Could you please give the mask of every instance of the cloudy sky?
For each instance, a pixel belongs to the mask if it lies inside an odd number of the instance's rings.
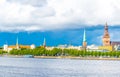
[[[46,38],[48,45],[68,44],[70,43],[74,45],[81,45],[83,34],[83,29],[86,28],[87,32],[87,40],[89,45],[93,44],[100,45],[102,44],[101,41],[95,41],[97,40],[101,40],[103,32],[104,24],[107,22],[109,26],[109,31],[111,36],[111,40],[118,41],[120,41],[120,34],[119,36],[120,30],[120,5],[120,0],[0,0],[0,33],[1,36],[0,41],[1,41],[0,45],[3,45],[6,41],[10,44],[15,44],[15,40],[17,36],[18,37],[21,44],[31,44],[33,43],[37,45],[41,45],[44,37]]]

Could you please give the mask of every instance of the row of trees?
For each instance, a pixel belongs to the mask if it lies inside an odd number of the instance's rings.
[[[6,53],[8,52],[2,50],[1,48],[0,50],[0,55],[2,55]]]
[[[33,49],[25,49],[17,50],[15,49],[9,52],[9,54],[14,55],[27,55],[42,56],[76,56],[87,57],[87,56],[91,57],[89,56],[94,57],[101,57],[99,56],[106,57],[120,57],[120,52],[116,51],[106,52],[90,51],[85,51],[73,49],[62,49],[64,50],[57,48],[55,48],[51,50],[47,50],[44,48],[37,48]]]

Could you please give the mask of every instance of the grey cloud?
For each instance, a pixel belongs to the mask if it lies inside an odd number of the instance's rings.
[[[31,13],[34,18],[36,18],[47,17],[54,16],[56,14],[54,9],[49,7],[43,7],[35,9],[32,13]]]
[[[0,30],[1,31],[5,32],[3,31],[13,32],[26,31],[34,31],[39,30],[37,31],[41,30],[41,27],[37,25],[41,25],[39,24],[22,24],[16,23],[18,24],[0,24],[0,28],[1,27]],[[1,26],[1,25],[2,25],[3,26]],[[6,27],[7,27],[7,28],[6,29]]]
[[[6,0],[9,2],[14,2],[22,4],[26,4],[39,7],[42,6],[46,5],[47,3],[47,1],[45,0]]]

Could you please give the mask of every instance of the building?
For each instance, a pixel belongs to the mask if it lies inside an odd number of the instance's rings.
[[[99,46],[97,46],[93,44],[88,46],[87,47],[87,51],[94,51],[103,52],[103,50],[101,50],[100,51]]]
[[[40,48],[47,48],[46,43],[46,38],[44,38],[43,43],[44,44],[40,45]],[[49,47],[48,46],[48,48],[49,48]]]
[[[111,44],[112,46],[116,46],[120,45],[120,42],[115,41],[111,41]]]
[[[115,41],[111,41],[111,45],[112,45],[115,51],[119,51],[120,49],[120,42],[118,41],[119,42]]]
[[[68,49],[72,49],[81,50],[81,46],[73,46],[71,45],[66,48]]]
[[[44,38],[43,46],[45,49],[46,45],[46,39]]]
[[[120,51],[120,45],[115,45],[114,48],[115,51]]]
[[[52,46],[52,47],[47,46],[46,49],[47,50],[52,50],[57,47]]]
[[[18,40],[18,39],[17,37],[16,44],[17,45],[12,45],[4,44],[3,49],[4,51],[8,51],[8,52],[14,49],[19,49],[17,50],[22,49],[34,49],[35,47],[35,45],[34,44],[30,45],[19,45]]]
[[[86,36],[86,32],[84,28],[84,30],[83,41],[82,45],[82,49],[85,50],[86,50],[87,46]]]
[[[30,49],[34,49],[36,47],[33,43],[31,46],[30,44]]]
[[[99,46],[99,49],[105,51],[113,51],[114,49],[114,47],[112,46]]]
[[[98,46],[97,46],[93,44],[88,46],[87,45],[87,50],[98,50]]]
[[[106,22],[104,29],[104,34],[102,39],[103,45],[104,46],[99,46],[99,49],[107,51],[113,51],[114,50],[114,46],[115,45],[111,44],[110,37],[108,29],[108,26]]]
[[[104,46],[110,46],[110,36],[108,31],[108,27],[107,22],[105,25],[103,39],[102,37],[103,45]]]
[[[64,44],[65,45],[58,45],[57,48],[64,49],[70,49],[83,50],[87,50],[87,46],[86,35],[86,30],[84,28],[83,39],[82,46],[76,46]]]
[[[67,44],[63,44],[65,45],[59,45],[55,48],[66,49],[68,47]]]

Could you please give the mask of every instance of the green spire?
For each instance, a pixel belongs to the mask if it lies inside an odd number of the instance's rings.
[[[17,36],[16,43],[16,49],[19,49],[18,38]]]
[[[44,38],[43,46],[46,46],[46,39]]]
[[[16,42],[16,46],[18,46],[18,38],[17,36]]]
[[[84,42],[86,42],[86,32],[84,28],[84,30],[83,41]]]

